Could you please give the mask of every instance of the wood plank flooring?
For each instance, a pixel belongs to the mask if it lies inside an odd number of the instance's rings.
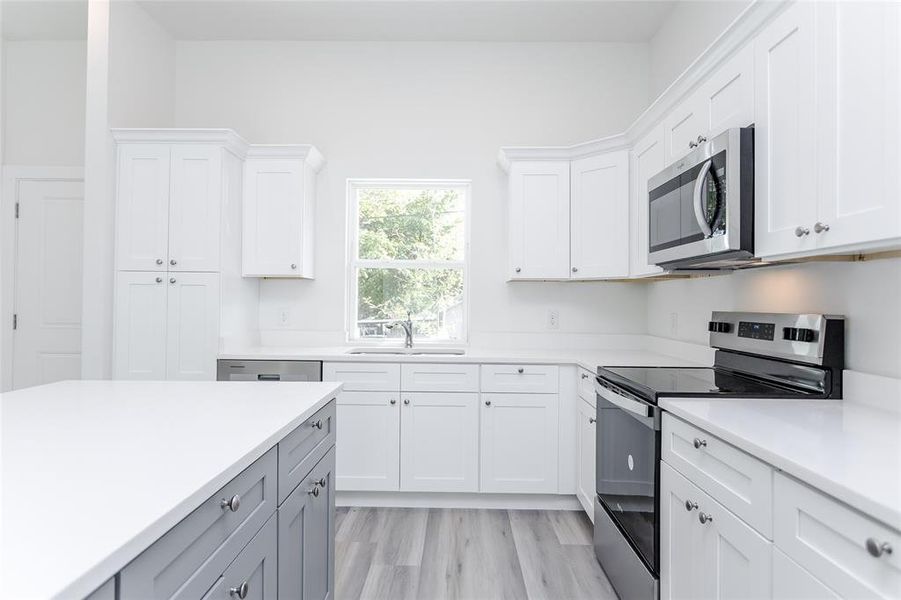
[[[540,600],[615,600],[616,596],[594,556],[590,521],[582,511],[546,511],[378,508],[338,508],[336,518],[336,600]]]

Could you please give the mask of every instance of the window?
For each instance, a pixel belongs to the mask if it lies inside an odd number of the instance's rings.
[[[410,315],[414,325],[414,338],[418,341],[440,341],[463,342],[466,335],[467,217],[469,186],[467,182],[429,181],[419,180],[377,181],[350,181],[348,188],[350,208],[349,338],[360,340],[380,340],[404,337],[403,329],[389,325]]]

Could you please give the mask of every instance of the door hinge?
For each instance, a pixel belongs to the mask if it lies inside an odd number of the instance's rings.
[[[20,206],[19,202],[16,202],[15,205],[15,219],[19,219],[20,211]]]
[[[14,314],[13,317],[13,330],[16,330],[17,328],[17,314]]]

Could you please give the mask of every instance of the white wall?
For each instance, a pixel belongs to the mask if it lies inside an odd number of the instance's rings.
[[[629,283],[504,283],[506,263],[506,181],[495,160],[500,146],[569,144],[622,131],[647,104],[647,45],[636,44],[333,43],[273,42],[176,42],[176,125],[180,127],[232,127],[252,143],[313,143],[322,150],[328,162],[320,174],[316,238],[316,277],[315,281],[265,280],[261,287],[261,329],[276,328],[280,309],[290,308],[289,331],[299,332],[294,341],[341,341],[345,330],[345,187],[347,178],[449,178],[472,179],[471,292],[470,331],[475,334],[544,331],[548,308],[560,310],[560,332],[599,333],[644,333],[645,297],[643,286]]]
[[[706,326],[712,310],[740,310],[770,312],[808,312],[846,315],[846,367],[853,370],[899,378],[901,374],[901,259],[894,258],[851,263],[817,262],[776,267],[767,267],[704,279],[661,281],[650,284],[648,291],[648,331],[653,335],[704,344],[708,341]],[[672,327],[672,313],[676,314],[676,331]]]
[[[3,134],[5,150],[3,159],[5,164],[45,166],[82,166],[84,162],[86,43],[82,41],[5,41],[3,54],[4,66],[3,104],[4,120]]]
[[[750,3],[750,0],[682,0],[676,4],[659,29],[649,42],[649,73],[651,98],[655,98],[679,76],[726,28]]]

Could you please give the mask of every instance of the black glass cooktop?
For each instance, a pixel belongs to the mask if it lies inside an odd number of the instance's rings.
[[[803,389],[777,385],[713,368],[696,367],[601,367],[597,370],[599,376],[640,396],[656,401],[658,397],[673,396],[724,396],[768,398],[777,397],[811,396],[815,393]]]

